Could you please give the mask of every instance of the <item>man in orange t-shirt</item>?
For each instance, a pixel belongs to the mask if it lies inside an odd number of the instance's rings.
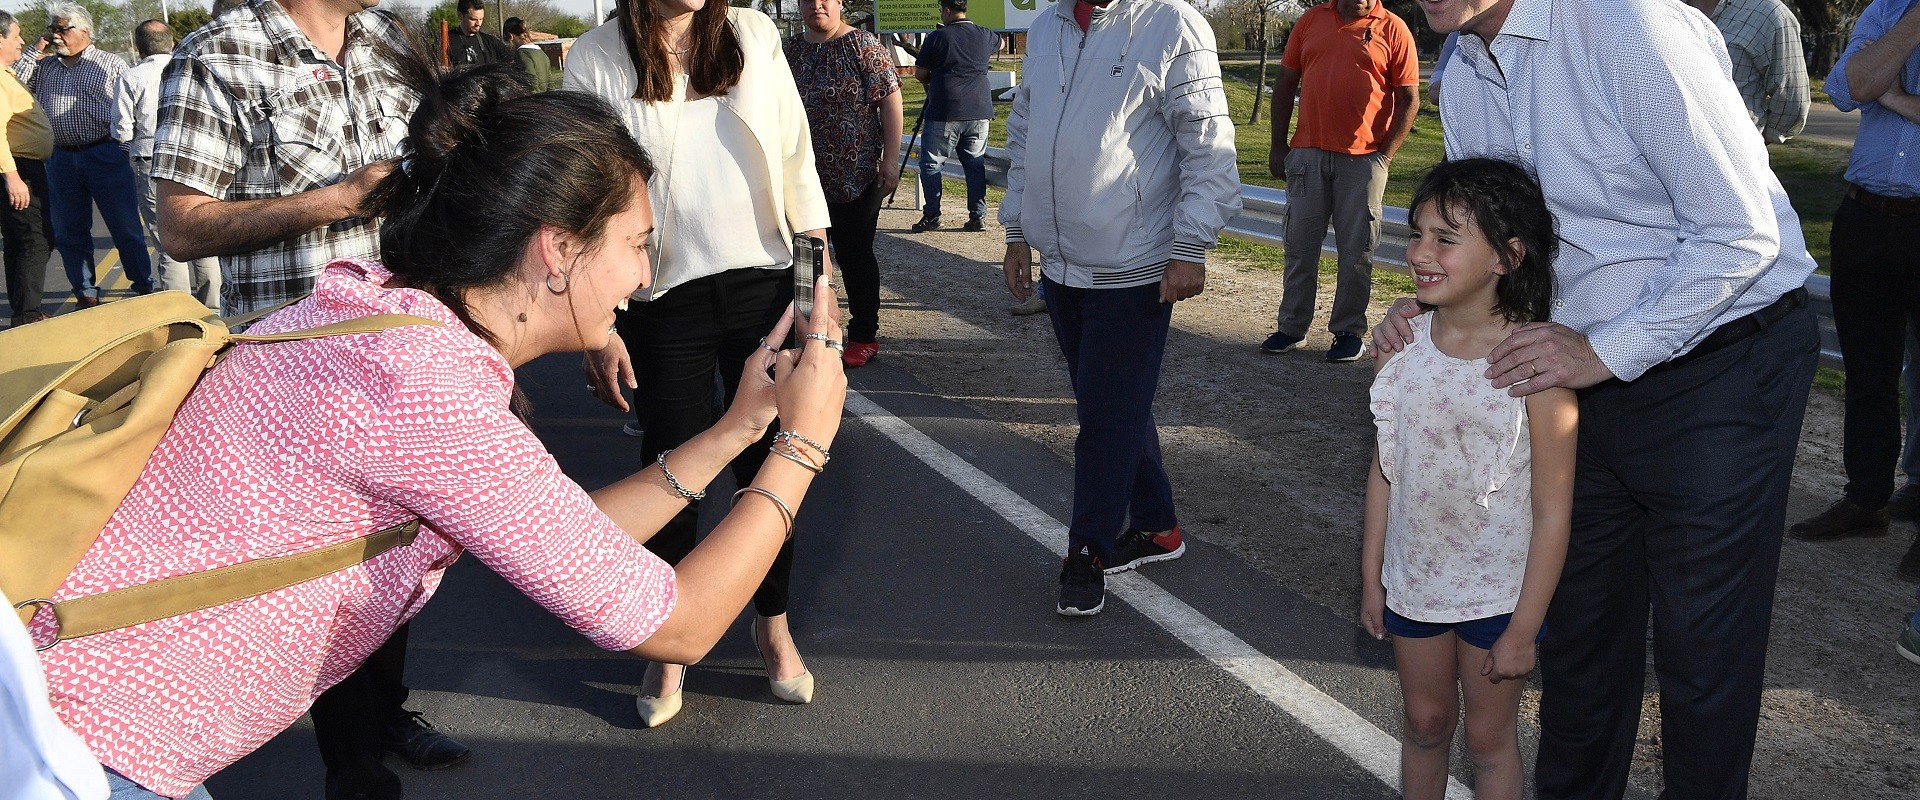
[[[1304,339],[1314,313],[1320,251],[1330,220],[1336,233],[1339,268],[1329,327],[1334,339],[1326,357],[1330,361],[1353,361],[1360,355],[1371,283],[1372,253],[1379,236],[1382,197],[1391,160],[1410,132],[1418,107],[1418,64],[1414,41],[1406,24],[1376,0],[1333,0],[1306,10],[1289,35],[1274,88],[1273,132],[1269,170],[1288,185],[1284,285],[1276,332],[1261,345],[1264,352],[1289,352]],[[1300,120],[1289,144],[1285,134],[1293,116],[1296,89],[1299,94]]]

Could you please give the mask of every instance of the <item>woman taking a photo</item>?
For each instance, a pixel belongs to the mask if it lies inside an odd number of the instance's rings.
[[[680,664],[700,659],[732,622],[786,540],[816,470],[781,457],[744,481],[734,509],[698,549],[670,568],[641,545],[686,503],[684,486],[704,484],[779,418],[814,464],[824,462],[838,427],[844,388],[829,294],[811,322],[827,335],[798,351],[754,353],[734,406],[720,422],[630,478],[590,494],[568,478],[514,410],[514,368],[544,354],[604,347],[615,306],[652,277],[643,244],[656,223],[645,185],[654,168],[601,100],[575,93],[530,94],[511,66],[482,67],[434,84],[426,67],[414,63],[411,77],[424,96],[408,132],[414,153],[377,187],[367,206],[383,215],[383,262],[337,260],[319,277],[314,295],[260,321],[249,333],[283,333],[376,314],[409,314],[439,323],[302,341],[239,344],[205,376],[180,409],[137,483],[53,599],[80,597],[243,562],[313,550],[419,519],[417,539],[330,575],[212,608],[57,643],[41,654],[55,709],[107,767],[117,797],[206,797],[199,783],[293,724],[320,692],[347,675],[433,594],[446,567],[466,550],[601,647]],[[52,626],[41,614],[33,629],[42,642]]]
[[[707,0],[629,0],[609,22],[579,37],[564,69],[563,88],[590,92],[610,102],[642,146],[658,160],[660,175],[649,187],[656,218],[650,248],[656,278],[618,320],[619,337],[588,358],[588,379],[605,402],[625,410],[621,385],[635,388],[636,432],[644,431],[640,457],[648,462],[707,427],[712,421],[712,389],[717,373],[729,404],[737,402],[737,377],[771,324],[790,305],[793,234],[823,239],[830,218],[814,164],[806,116],[772,21],[759,12]],[[754,599],[753,635],[765,662],[772,692],[786,702],[809,703],[814,685],[789,631],[787,614],[792,548],[783,549]],[[680,711],[685,662],[669,662],[648,668],[638,709],[647,726],[661,725]],[[668,563],[678,563],[694,546],[697,508],[690,505],[647,544]],[[731,467],[738,484],[749,481],[769,452],[765,446],[750,447]]]
[[[903,110],[899,74],[876,35],[845,23],[840,0],[808,0],[803,6],[804,32],[789,38],[784,49],[803,99],[832,224],[829,234],[851,309],[843,364],[851,369],[864,366],[878,353],[879,274],[873,247],[880,205],[899,183]]]

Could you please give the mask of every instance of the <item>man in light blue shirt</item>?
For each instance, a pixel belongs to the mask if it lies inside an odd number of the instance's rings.
[[[1661,702],[1666,797],[1744,798],[1759,710],[1771,609],[1792,462],[1818,348],[1818,332],[1801,286],[1813,268],[1798,222],[1731,76],[1729,56],[1713,24],[1692,8],[1663,0],[1423,0],[1421,7],[1436,32],[1463,31],[1439,97],[1448,157],[1494,156],[1522,164],[1539,178],[1562,237],[1551,322],[1529,323],[1491,353],[1487,377],[1517,396],[1560,385],[1581,390],[1581,425],[1571,542],[1541,650],[1544,687],[1536,778],[1540,798],[1620,798],[1625,790],[1642,702],[1649,610]],[[1376,330],[1377,348],[1396,349],[1403,312]]]
[[[1824,513],[1793,526],[1794,536],[1815,541],[1886,534],[1891,506],[1902,506],[1903,516],[1912,517],[1920,488],[1910,482],[1896,493],[1893,486],[1895,462],[1900,450],[1898,387],[1909,330],[1920,321],[1920,3],[1915,0],[1876,0],[1863,11],[1825,85],[1837,108],[1861,113],[1861,123],[1845,178],[1850,185],[1833,219],[1832,292],[1836,327],[1847,368],[1844,458],[1848,480],[1843,497]],[[1897,569],[1901,578],[1920,582],[1920,538],[1916,538]]]

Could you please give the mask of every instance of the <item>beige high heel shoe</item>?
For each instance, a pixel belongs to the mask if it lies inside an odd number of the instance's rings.
[[[814,679],[809,670],[793,678],[783,680],[773,679],[771,665],[768,669],[768,680],[771,693],[780,700],[795,704],[810,704],[814,690]],[[750,627],[750,632],[755,645],[765,662],[765,654],[761,644],[757,619]]]
[[[659,697],[642,695],[636,699],[636,706],[643,725],[648,728],[659,727],[674,718],[682,709],[684,681],[687,668],[682,667],[679,679],[672,693]],[[647,670],[661,669],[659,662],[649,662]]]

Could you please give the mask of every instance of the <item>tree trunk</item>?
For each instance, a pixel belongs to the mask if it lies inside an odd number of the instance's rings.
[[[1829,0],[1796,0],[1794,5],[1800,16],[1804,38],[1812,44],[1806,59],[1808,70],[1813,79],[1817,80],[1828,73],[1838,56],[1835,46],[1836,40],[1844,41],[1845,32],[1834,30],[1833,10]]]
[[[1247,125],[1257,124],[1260,118],[1266,92],[1265,83],[1267,68],[1269,40],[1266,21],[1267,11],[1264,4],[1261,9],[1259,29],[1259,65],[1254,90],[1255,96]]]

